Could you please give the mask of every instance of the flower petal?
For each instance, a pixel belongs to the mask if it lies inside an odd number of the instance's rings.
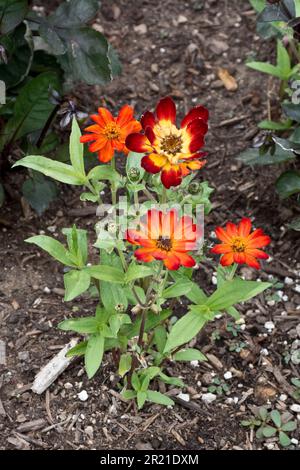
[[[104,147],[99,150],[98,155],[99,160],[105,163],[109,162],[113,157],[114,155],[114,151],[111,141],[107,141]]]
[[[215,232],[218,239],[226,243],[231,243],[231,238],[227,232],[226,230],[221,227],[216,227]]]
[[[254,269],[258,269],[260,268],[260,264],[255,257],[248,254],[246,254],[246,258],[245,260],[246,264],[247,264],[251,267],[256,268]]]
[[[83,135],[80,137],[80,141],[81,143],[85,143],[93,141],[97,139],[97,136],[94,134],[86,134],[88,135]]]
[[[138,153],[149,152],[153,149],[152,148],[148,139],[146,136],[138,133],[133,133],[129,135],[128,135],[125,142],[127,148],[130,150]]]
[[[197,106],[190,110],[181,123],[181,128],[187,127],[189,123],[196,119],[201,119],[207,122],[209,117],[209,113],[207,109],[205,107],[201,106]]]
[[[158,104],[156,110],[156,114],[159,121],[169,121],[174,124],[176,120],[176,107],[174,102],[170,97],[166,97],[166,98],[161,99]]]
[[[234,259],[233,254],[231,251],[230,253],[224,254],[221,259],[221,265],[224,266],[228,266],[233,264],[234,263]]]
[[[151,254],[153,250],[148,248],[139,248],[141,249],[137,249],[134,253],[134,256],[139,260],[143,261],[144,262],[150,262],[154,261],[155,258]]]
[[[261,248],[266,246],[270,244],[271,242],[270,236],[264,235],[255,238],[247,242],[247,247],[252,248]]]
[[[92,124],[94,125],[91,125],[85,128],[84,131],[87,132],[98,134],[100,134],[102,131],[102,127],[97,124]]]
[[[186,253],[174,251],[175,256],[179,259],[181,265],[186,267],[190,268],[196,265],[196,261],[189,255]]]
[[[224,254],[232,252],[232,247],[231,249],[230,245],[224,244],[216,244],[210,251],[211,253],[218,254]]]
[[[190,139],[189,149],[191,153],[195,153],[203,147],[204,143],[204,136],[207,132],[208,128],[207,124],[204,120],[200,119],[196,119],[191,122],[190,123],[187,127],[187,131],[190,136],[191,140]]]
[[[99,136],[95,136],[96,141],[89,146],[89,151],[92,152],[96,152],[102,149],[107,143],[108,142],[106,138],[104,137]]]
[[[164,263],[168,270],[178,270],[180,266],[180,262],[178,257],[174,254],[172,253],[168,255],[166,259],[164,259]]]
[[[226,226],[226,230],[229,237],[234,237],[238,236],[238,230],[236,225],[231,222],[227,222]]]
[[[122,127],[126,125],[132,120],[133,120],[134,111],[132,107],[128,105],[124,105],[120,110],[116,121],[119,126]]]
[[[137,121],[133,120],[121,128],[121,134],[119,139],[123,141],[125,144],[126,137],[130,134],[135,133],[139,133],[141,130],[141,124]]]
[[[246,257],[245,252],[235,252],[233,256],[234,260],[234,262],[240,264],[244,264],[246,261]]]
[[[182,178],[182,173],[181,169],[179,165],[172,165],[169,164],[165,165],[161,174],[161,180],[164,186],[168,189],[172,186],[177,186],[181,184]]]
[[[146,128],[148,127],[152,128],[155,126],[156,122],[156,120],[154,115],[152,112],[146,111],[141,118],[141,123],[144,130],[148,129]]]
[[[268,259],[269,257],[269,255],[263,251],[258,249],[247,249],[246,251],[246,255],[250,255],[260,259]]]
[[[103,107],[99,107],[98,110],[99,115],[102,119],[105,125],[111,122],[115,122],[115,121],[112,115],[109,110]]]
[[[141,166],[148,172],[154,174],[159,173],[166,163],[167,161],[166,157],[164,157],[154,153],[152,153],[148,155],[143,157],[141,161]]]
[[[239,224],[238,229],[239,236],[243,237],[247,237],[250,234],[252,225],[251,220],[248,218],[243,218]]]

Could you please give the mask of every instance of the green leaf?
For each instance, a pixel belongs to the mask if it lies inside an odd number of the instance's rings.
[[[133,387],[135,391],[139,391],[141,386],[141,384],[138,376],[136,372],[135,371],[132,375],[131,382]]]
[[[227,309],[235,304],[248,300],[254,297],[272,286],[272,284],[266,282],[246,281],[239,279],[234,279],[229,281],[225,281],[208,299],[205,305],[212,311],[214,312]]]
[[[87,230],[81,229],[77,229],[75,225],[71,228],[63,228],[62,233],[67,237],[67,241],[69,250],[77,261],[78,266],[82,267],[86,264],[88,256]]]
[[[106,165],[99,165],[90,170],[90,171],[87,176],[88,180],[92,180],[96,181],[107,180],[115,182],[117,182],[120,180],[120,176],[118,172],[111,167]]]
[[[66,355],[66,357],[72,357],[77,356],[79,357],[85,355],[87,345],[88,341],[87,340],[79,343],[68,351]]]
[[[72,270],[64,275],[65,294],[64,301],[70,301],[77,297],[83,293],[89,288],[91,279],[89,275],[84,271]]]
[[[291,441],[289,437],[285,432],[281,431],[279,433],[279,440],[280,444],[284,447],[288,447],[291,443]]]
[[[0,33],[4,35],[8,33],[18,26],[24,19],[27,12],[28,7],[27,0],[0,0]]]
[[[180,280],[176,282],[172,285],[164,290],[162,294],[162,298],[168,299],[178,297],[185,295],[187,295],[192,288],[193,283],[189,280],[180,279]]]
[[[101,265],[94,265],[96,266],[92,266],[84,268],[85,271],[92,277],[99,280],[104,281],[115,283],[119,283],[121,284],[125,282],[125,275],[123,271],[117,268],[111,266]]]
[[[279,145],[276,145],[274,155],[271,154],[270,150],[263,155],[260,154],[260,150],[256,148],[252,148],[248,149],[240,154],[236,159],[243,163],[249,165],[268,165],[279,164],[295,160],[295,154],[291,151],[282,149]]]
[[[154,343],[156,344],[157,350],[161,353],[163,353],[166,343],[167,337],[167,333],[166,329],[163,325],[159,325],[154,331]]]
[[[152,312],[148,312],[145,327],[145,332],[147,332],[155,328],[172,315],[172,310],[168,309],[164,309],[161,313],[157,315]],[[138,336],[140,328],[141,320],[139,316],[136,321],[131,325],[124,329],[124,334],[130,339],[135,336]]]
[[[187,349],[179,351],[174,355],[174,359],[177,361],[189,361],[187,362],[199,360],[200,361],[207,361],[207,359],[205,355],[198,350],[196,349]]]
[[[136,397],[137,395],[135,391],[133,390],[125,390],[122,394],[123,398],[127,400],[130,400]]]
[[[26,28],[25,24],[21,24],[10,34],[0,38],[0,43],[5,49],[7,57],[7,64],[0,63],[0,76],[2,81],[4,81],[7,89],[14,87],[20,83],[27,76],[30,69],[33,57],[33,46],[31,37],[26,32]]]
[[[300,217],[295,218],[289,225],[288,223],[288,227],[296,231],[300,231]],[[1,207],[1,203],[0,201],[0,205]],[[1,201],[1,196],[0,199]]]
[[[186,297],[192,302],[196,304],[206,303],[205,302],[207,298],[206,294],[203,291],[197,284],[190,280],[185,276],[179,273],[175,272],[170,272],[171,276],[174,280],[178,282],[181,281],[185,283],[190,282],[190,287],[186,293],[185,294]]]
[[[22,186],[22,192],[25,198],[29,203],[32,208],[40,215],[49,208],[50,203],[57,197],[58,192],[56,183],[47,179],[41,174],[34,172],[33,176],[25,181]]]
[[[41,156],[34,155],[30,156],[27,156],[20,160],[15,163],[13,167],[21,166],[35,170],[40,172],[43,174],[63,183],[75,185],[84,185],[86,180],[82,175],[75,171],[71,165],[69,165]]]
[[[0,143],[0,148],[12,140],[14,141],[30,133],[41,130],[45,125],[50,115],[56,106],[49,101],[49,88],[51,87],[56,90],[60,90],[60,83],[57,72],[45,72],[30,80],[23,86],[15,102],[12,116],[8,121],[1,136]]]
[[[298,104],[297,104],[286,102],[287,103],[283,103],[282,106],[283,110],[287,116],[288,117],[293,120],[299,123],[300,123],[300,108]]]
[[[266,1],[267,0],[250,0],[251,6],[259,13],[261,13],[265,7]]]
[[[176,377],[170,377],[165,374],[162,371],[161,373],[160,371],[159,376],[163,382],[167,384],[176,386],[180,387],[184,387],[185,386],[184,382],[180,379]]]
[[[104,350],[104,338],[101,334],[97,334],[90,337],[87,345],[85,356],[85,367],[89,380],[93,377],[99,368],[101,364],[103,356]]]
[[[259,415],[264,422],[267,418],[268,414],[268,410],[264,407],[260,407],[259,410]]]
[[[272,420],[276,427],[279,428],[281,427],[281,416],[278,410],[272,410],[270,414]]]
[[[120,359],[118,373],[121,377],[125,377],[123,376],[130,370],[132,361],[132,357],[130,353],[125,353],[127,354],[122,354]]]
[[[148,277],[154,274],[154,272],[152,268],[147,266],[139,265],[133,263],[129,266],[128,270],[125,275],[125,283],[129,283],[137,279]]]
[[[63,264],[67,266],[74,266],[73,260],[70,256],[70,254],[64,246],[64,245],[55,239],[45,235],[37,235],[39,236],[34,236],[24,240],[28,243],[32,243],[36,245],[41,248],[48,253],[54,258]]]
[[[137,394],[137,399],[138,409],[142,409],[144,405],[147,398],[147,393],[144,391],[138,391]]]
[[[258,126],[261,129],[269,130],[282,131],[287,130],[291,128],[292,122],[289,118],[288,120],[287,120],[283,122],[276,122],[268,120],[264,120],[259,123]]]
[[[283,78],[281,70],[277,68],[279,67],[273,65],[269,63],[255,61],[251,62],[247,62],[246,65],[250,68],[257,71],[271,75],[281,79],[285,79]]]
[[[48,18],[51,19],[51,23],[58,27],[65,28],[73,28],[89,22],[95,17],[99,8],[99,0],[73,0],[69,2],[65,1],[59,5],[55,12]]]
[[[263,426],[262,432],[264,437],[269,438],[267,437],[271,437],[275,435],[277,431],[276,428],[275,428],[271,426],[265,426],[264,428]]]
[[[171,406],[174,405],[174,401],[165,395],[164,395],[161,393],[156,391],[148,390],[147,393],[147,400],[154,403],[163,405],[167,406]]]
[[[282,431],[289,432],[295,431],[297,428],[297,422],[295,421],[290,421],[286,423],[281,426]]]
[[[75,171],[80,174],[85,178],[85,171],[83,155],[83,144],[80,142],[81,132],[75,117],[74,116],[72,123],[72,129],[70,139],[70,157],[71,163]]]
[[[277,179],[276,184],[276,189],[279,194],[281,199],[285,199],[291,196],[300,192],[300,173],[296,171],[290,170],[284,173]]]
[[[207,321],[202,315],[197,312],[190,311],[179,320],[175,324],[172,328],[167,340],[166,347],[165,345],[164,353],[168,352],[177,347],[181,345],[189,342],[192,338],[196,336],[203,327]]]
[[[128,302],[126,294],[123,287],[117,284],[114,284],[110,282],[103,282],[102,280],[100,288],[101,300],[105,308],[110,311],[115,311],[119,309],[126,311],[128,306]]]
[[[73,331],[78,333],[89,334],[97,333],[100,325],[96,318],[94,317],[84,317],[80,318],[75,318],[67,320],[65,320],[58,324],[58,328],[64,331]]]

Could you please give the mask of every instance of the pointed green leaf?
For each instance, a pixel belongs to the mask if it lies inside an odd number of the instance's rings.
[[[104,338],[101,334],[97,334],[90,337],[87,345],[85,356],[85,367],[89,380],[93,377],[99,368],[101,364],[103,356],[104,350]]]
[[[200,361],[207,361],[207,359],[205,355],[198,350],[189,348],[190,349],[185,349],[178,352],[174,355],[174,359],[178,361],[188,361],[188,362],[197,360]]]
[[[192,289],[193,283],[189,280],[180,279],[172,285],[164,290],[162,294],[162,297],[166,299],[175,298],[179,297],[183,295],[187,296],[191,289]]]
[[[137,279],[139,279],[147,277],[153,275],[154,273],[153,269],[150,267],[141,265],[131,264],[128,269],[125,276],[125,283],[129,283]]]
[[[91,279],[89,274],[84,271],[72,270],[64,275],[65,294],[64,301],[70,301],[83,293],[89,288]]]
[[[147,393],[147,400],[154,403],[163,405],[167,406],[171,406],[174,405],[174,401],[172,399],[161,393],[156,391],[148,390]]]
[[[147,393],[144,391],[138,391],[137,394],[137,399],[138,409],[142,409],[144,405],[147,398]]]
[[[85,334],[90,334],[95,333],[98,331],[99,327],[99,323],[96,319],[95,317],[83,317],[81,318],[76,318],[65,320],[58,324],[58,328],[64,331],[72,331]]]
[[[66,355],[66,357],[72,357],[76,356],[79,357],[85,354],[88,341],[87,340],[79,343],[68,351]]]
[[[102,281],[106,281],[114,283],[124,283],[125,281],[125,275],[123,271],[117,268],[111,266],[101,265],[94,265],[96,266],[92,266],[84,268],[84,269],[90,276],[94,278]]]
[[[54,258],[63,264],[67,266],[74,266],[73,260],[70,254],[66,248],[60,242],[55,239],[45,235],[34,236],[29,238],[24,241],[34,244],[38,246],[48,253]]]
[[[168,352],[177,347],[181,345],[189,342],[192,338],[196,336],[203,327],[207,320],[199,312],[190,311],[179,320],[175,324],[172,329],[168,337],[166,345],[164,351],[164,353]]]
[[[84,148],[82,143],[80,142],[81,132],[75,117],[74,116],[72,124],[72,129],[70,139],[70,160],[73,167],[76,172],[80,174],[85,178],[85,173],[83,153]]]
[[[127,353],[126,354],[122,354],[120,359],[118,372],[121,377],[122,377],[130,370],[132,361],[132,357],[131,354]]]

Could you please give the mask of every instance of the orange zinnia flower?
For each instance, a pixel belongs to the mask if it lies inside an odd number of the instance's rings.
[[[130,244],[142,246],[134,252],[136,259],[146,262],[151,262],[155,260],[162,260],[165,266],[170,270],[177,270],[181,266],[192,267],[196,264],[195,260],[186,252],[196,249],[197,231],[195,223],[194,225],[192,218],[188,216],[184,216],[179,219],[176,210],[171,210],[166,213],[151,208],[140,222],[140,230],[128,230],[126,238]]]
[[[110,112],[106,108],[100,107],[98,109],[98,114],[91,115],[91,119],[96,123],[85,128],[85,132],[89,132],[80,138],[81,143],[93,142],[89,147],[90,152],[97,152],[99,160],[104,163],[108,162],[113,158],[115,150],[128,154],[128,150],[125,144],[126,137],[133,132],[139,132],[141,129],[141,124],[133,118],[134,112],[133,108],[128,105],[124,105],[120,110],[117,118],[114,118]]]
[[[126,138],[126,146],[131,150],[140,153],[146,153],[142,160],[142,167],[147,171],[154,174],[161,172],[161,181],[166,188],[173,186],[178,186],[181,182],[183,177],[189,174],[191,170],[198,170],[205,164],[204,160],[198,160],[207,154],[198,151],[204,146],[204,137],[208,129],[207,121],[209,116],[208,110],[201,106],[196,107],[189,111],[189,112],[182,121],[180,129],[176,128],[176,108],[175,104],[171,98],[168,97],[161,100],[158,104],[156,110],[156,115],[148,111],[141,117],[141,123],[145,134],[133,133]]]
[[[217,254],[222,254],[221,263],[224,266],[228,266],[234,263],[242,264],[246,264],[253,268],[260,269],[260,263],[256,259],[268,259],[269,256],[263,251],[259,249],[268,245],[271,241],[270,237],[264,234],[263,229],[256,229],[251,233],[252,224],[250,218],[243,218],[238,226],[230,222],[226,223],[226,230],[218,226],[215,231],[216,235],[223,243],[217,245],[212,248],[210,252]]]

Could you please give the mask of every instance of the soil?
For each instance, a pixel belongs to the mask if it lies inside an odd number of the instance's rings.
[[[244,215],[249,216],[272,237],[271,260],[259,273],[244,267],[241,272],[248,279],[277,279],[280,284],[267,295],[239,307],[246,324],[232,328],[234,321],[223,317],[209,326],[203,335],[199,335],[196,344],[209,357],[209,361],[195,366],[188,363],[170,366],[170,373],[182,377],[187,385],[183,391],[189,398],[188,402],[179,398],[172,410],[148,404],[139,413],[121,400],[116,386],[117,378],[110,355],[106,355],[102,369],[93,380],[88,381],[80,359],[74,361],[49,389],[46,394],[36,395],[29,389],[35,375],[72,337],[55,328],[60,321],[73,315],[91,313],[96,305],[94,300],[84,298],[65,304],[62,299],[62,268],[48,256],[23,240],[37,233],[60,235],[61,229],[75,223],[91,230],[95,221],[89,216],[80,218],[72,216],[72,209],[86,206],[79,202],[77,189],[62,186],[59,198],[43,216],[39,217],[11,199],[1,213],[0,251],[3,267],[0,277],[0,318],[1,340],[6,346],[6,360],[0,361],[0,449],[249,449],[278,449],[277,437],[258,441],[249,428],[241,427],[241,421],[250,418],[258,406],[264,405],[272,409],[277,408],[288,418],[299,419],[290,407],[297,402],[290,381],[292,377],[299,377],[299,368],[291,359],[292,352],[299,349],[300,312],[299,308],[300,252],[298,233],[287,230],[287,223],[297,210],[292,200],[284,204],[279,201],[273,186],[279,168],[264,167],[255,169],[241,165],[235,158],[244,148],[249,146],[257,131],[256,123],[267,116],[267,79],[245,67],[245,59],[254,54],[262,60],[268,59],[273,52],[272,43],[262,41],[255,33],[255,16],[247,2],[239,0],[152,1],[140,0],[133,2],[103,0],[97,24],[119,52],[123,68],[122,75],[105,88],[80,88],[77,94],[80,104],[92,112],[100,102],[115,110],[127,102],[134,105],[138,116],[146,109],[153,109],[160,96],[169,95],[174,97],[182,115],[196,103],[205,105],[211,112],[209,137],[207,141],[208,163],[200,174],[215,190],[213,195],[214,209],[206,219],[207,237],[211,236],[213,228],[227,220],[236,221]],[[211,404],[204,403],[202,396],[216,376],[230,387]],[[197,277],[208,292],[213,288],[213,263],[209,258],[199,270]],[[229,92],[225,89],[217,74],[220,67],[228,70],[237,80],[238,90]],[[81,403],[77,394],[84,389],[88,395],[87,401]],[[275,323],[269,332],[264,326],[267,321]],[[224,375],[229,370],[233,377],[225,381]],[[182,310],[179,304],[175,306],[174,315]],[[299,429],[291,435],[299,440]],[[296,440],[290,448],[299,448]]]

